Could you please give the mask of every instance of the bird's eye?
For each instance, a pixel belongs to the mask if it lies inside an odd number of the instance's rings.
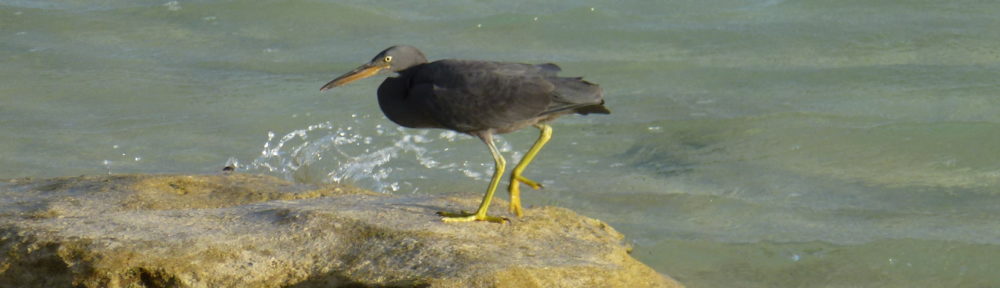
[[[387,56],[384,58],[384,62],[391,62],[392,58],[392,56]]]

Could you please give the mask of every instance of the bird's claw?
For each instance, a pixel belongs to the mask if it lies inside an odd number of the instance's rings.
[[[523,216],[523,210],[520,199],[520,184],[522,183],[527,185],[531,187],[536,190],[544,188],[541,184],[535,181],[531,180],[519,175],[513,175],[510,184],[509,188],[510,198],[510,206],[509,211],[519,217]]]
[[[507,218],[498,216],[482,215],[475,213],[470,213],[463,210],[458,213],[448,212],[437,212],[437,215],[442,216],[442,222],[467,222],[484,221],[503,224],[511,221]]]

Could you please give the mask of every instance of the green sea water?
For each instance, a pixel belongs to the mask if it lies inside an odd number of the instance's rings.
[[[524,174],[545,184],[544,190],[522,192],[526,206],[557,205],[612,223],[635,246],[634,257],[692,287],[1000,287],[1000,91],[1000,1],[780,1],[568,1],[544,3],[525,1],[22,1],[0,0],[0,178],[43,177],[130,173],[215,173],[228,164],[238,164],[240,172],[269,174],[305,183],[344,182],[392,194],[482,194],[492,170],[492,158],[478,139],[441,130],[402,130],[383,117],[374,98],[379,79],[364,80],[320,94],[318,87],[394,44],[415,45],[431,59],[460,58],[560,64],[564,76],[580,76],[602,85],[611,115],[566,116],[554,123],[554,138]],[[529,129],[502,136],[498,144],[511,163],[521,157],[538,133]]]

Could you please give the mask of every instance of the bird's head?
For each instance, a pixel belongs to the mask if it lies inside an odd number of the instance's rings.
[[[323,91],[375,75],[382,71],[389,70],[387,71],[398,72],[420,64],[427,63],[426,58],[421,51],[414,47],[405,45],[396,45],[388,48],[378,54],[369,62],[358,67],[351,71],[340,76],[324,85],[320,90]]]

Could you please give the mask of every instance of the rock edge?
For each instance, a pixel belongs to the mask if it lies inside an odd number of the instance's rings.
[[[5,287],[496,287],[682,287],[678,283],[632,258],[622,235],[604,223],[559,207],[530,208],[527,216],[503,225],[491,223],[442,224],[433,212],[477,206],[479,194],[460,197],[410,197],[387,195],[344,186],[317,187],[293,184],[270,176],[232,174],[228,175],[136,175],[90,176],[33,180],[21,179],[0,183],[0,250],[0,286]],[[498,204],[492,211],[504,211]]]

